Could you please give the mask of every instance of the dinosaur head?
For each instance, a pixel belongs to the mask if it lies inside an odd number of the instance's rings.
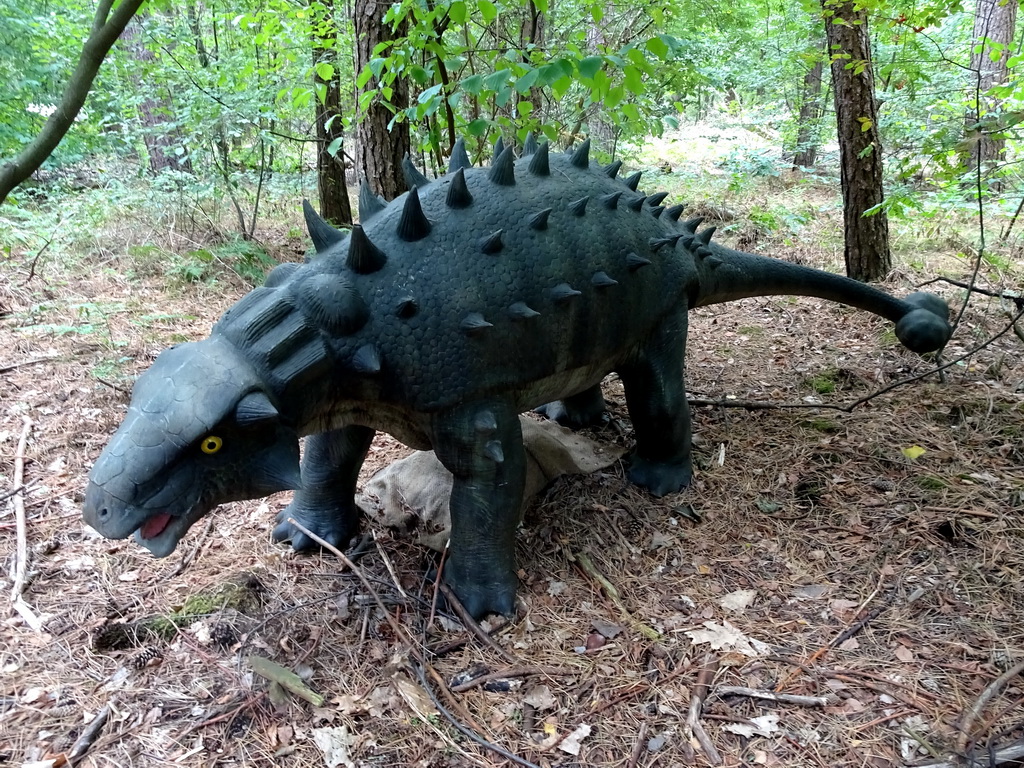
[[[265,391],[261,391],[256,373],[232,344],[216,334],[204,341],[179,345],[163,352],[135,384],[127,415],[90,472],[83,513],[86,522],[107,538],[122,539],[134,533],[136,540],[157,557],[169,556],[188,529],[218,503],[257,497],[300,486],[298,433],[284,422]]]

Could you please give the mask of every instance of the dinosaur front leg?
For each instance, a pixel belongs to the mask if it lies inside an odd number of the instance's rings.
[[[479,618],[489,613],[513,614],[517,582],[514,561],[515,533],[520,521],[526,462],[519,419],[515,409],[504,403],[489,402],[461,406],[434,419],[433,444],[437,456],[454,477],[450,501],[452,528],[449,553],[444,568],[444,578],[473,617]]]
[[[692,433],[690,412],[686,397],[684,379],[685,343],[687,327],[686,311],[684,306],[680,311],[666,317],[652,335],[636,360],[619,371],[635,433],[636,447],[629,461],[628,476],[632,482],[646,488],[655,496],[678,492],[690,483],[692,476]]]
[[[535,411],[560,424],[571,429],[578,429],[589,426],[597,426],[603,424],[607,417],[607,408],[601,388],[600,383],[574,395],[538,407]]]
[[[354,501],[357,477],[374,435],[374,430],[363,426],[348,426],[343,428],[309,436],[306,440],[305,451],[301,466],[302,487],[296,491],[292,503],[277,516],[278,524],[272,533],[275,541],[290,541],[294,551],[316,550],[320,545],[286,521],[293,517],[305,527],[338,548],[344,550],[358,529],[360,512]]]

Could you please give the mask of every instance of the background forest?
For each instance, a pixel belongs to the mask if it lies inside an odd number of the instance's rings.
[[[0,561],[0,764],[53,768],[65,765],[346,766],[775,766],[779,768],[1019,766],[1024,753],[1024,342],[1021,253],[1024,30],[1017,30],[1017,0],[349,0],[0,0]],[[489,164],[497,140],[522,147],[530,131],[563,150],[591,138],[591,159],[642,170],[645,193],[665,192],[730,246],[872,281],[899,297],[924,286],[950,302],[955,335],[937,359],[910,354],[880,317],[809,297],[755,297],[690,312],[686,380],[696,432],[694,484],[660,499],[628,484],[620,461],[585,475],[562,475],[534,499],[517,534],[518,614],[475,633],[445,612],[426,573],[437,564],[411,524],[394,525],[367,508],[354,573],[327,556],[295,556],[270,538],[289,493],[222,506],[194,527],[173,556],[157,560],[131,540],[105,540],[81,521],[84,479],[125,412],[133,381],[167,346],[208,336],[211,324],[279,262],[299,262],[311,251],[300,204],[305,197],[338,227],[358,220],[360,189],[391,200],[408,187],[405,153],[430,177],[443,171],[455,138],[464,136],[473,162]],[[621,384],[613,374],[603,383],[611,420],[580,434],[614,457],[635,443]],[[381,433],[371,447],[359,485],[410,450]]]

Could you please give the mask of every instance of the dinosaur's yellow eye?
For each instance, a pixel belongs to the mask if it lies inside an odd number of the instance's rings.
[[[202,451],[207,454],[216,454],[222,447],[223,441],[220,437],[213,435],[209,435],[203,439],[200,445]]]

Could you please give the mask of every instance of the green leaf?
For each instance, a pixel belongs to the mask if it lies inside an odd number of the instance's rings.
[[[417,99],[420,104],[426,104],[437,97],[442,85],[438,84],[421,92]]]
[[[638,122],[641,120],[639,111],[636,105],[632,103],[626,103],[622,105],[622,113],[629,119]]]
[[[333,78],[335,73],[335,69],[333,65],[327,62],[320,62],[316,64],[315,70],[318,78],[324,81],[331,81]]]
[[[668,45],[659,37],[649,39],[646,43],[647,49],[654,55],[663,60],[667,59],[668,53]]]
[[[457,0],[451,4],[448,11],[449,17],[455,24],[462,25],[467,19],[467,12],[466,3],[461,0]]]
[[[490,2],[490,0],[478,0],[478,8],[485,23],[489,23],[495,19],[497,15],[497,9],[494,3]]]
[[[912,445],[912,446],[901,448],[901,453],[908,458],[912,460],[915,460],[926,453],[927,450],[917,445]]]
[[[534,86],[540,75],[540,71],[537,69],[532,69],[517,80],[514,86],[515,90],[522,94],[527,92]]]
[[[540,74],[540,84],[543,86],[549,86],[560,79],[567,77],[571,77],[573,73],[573,68],[571,62],[566,59],[562,58],[541,66],[538,70]]]
[[[541,14],[548,14],[549,5],[548,0],[533,0],[533,4]]]
[[[533,113],[534,106],[530,101],[522,100],[516,105],[517,111],[522,119],[527,119]]]
[[[604,11],[600,4],[596,3],[592,5],[591,4],[590,9],[591,17],[596,24],[600,24],[600,23],[604,17]]]
[[[623,86],[616,86],[609,89],[608,93],[605,97],[604,104],[607,109],[613,109],[621,103],[625,94],[625,90]]]
[[[490,121],[484,118],[479,118],[472,121],[467,125],[467,132],[472,136],[478,137],[484,135],[490,125]]]
[[[344,141],[342,137],[337,137],[328,145],[327,149],[327,153],[332,157],[336,157],[341,148]]]
[[[601,69],[604,64],[604,59],[600,56],[591,56],[581,60],[578,64],[578,68],[580,75],[586,79],[593,79],[594,75]]]
[[[487,90],[494,91],[498,91],[501,87],[507,83],[509,75],[509,70],[499,70],[484,78],[484,85]]]
[[[483,89],[484,80],[482,75],[477,74],[466,78],[460,82],[460,87],[466,92],[475,96],[479,96]]]
[[[357,87],[361,89],[361,88],[365,87],[373,75],[372,71],[369,67],[365,67],[359,75],[357,79]]]
[[[624,81],[626,88],[632,93],[638,95],[644,92],[644,85],[641,73],[638,68],[631,66],[627,66],[624,70]]]

